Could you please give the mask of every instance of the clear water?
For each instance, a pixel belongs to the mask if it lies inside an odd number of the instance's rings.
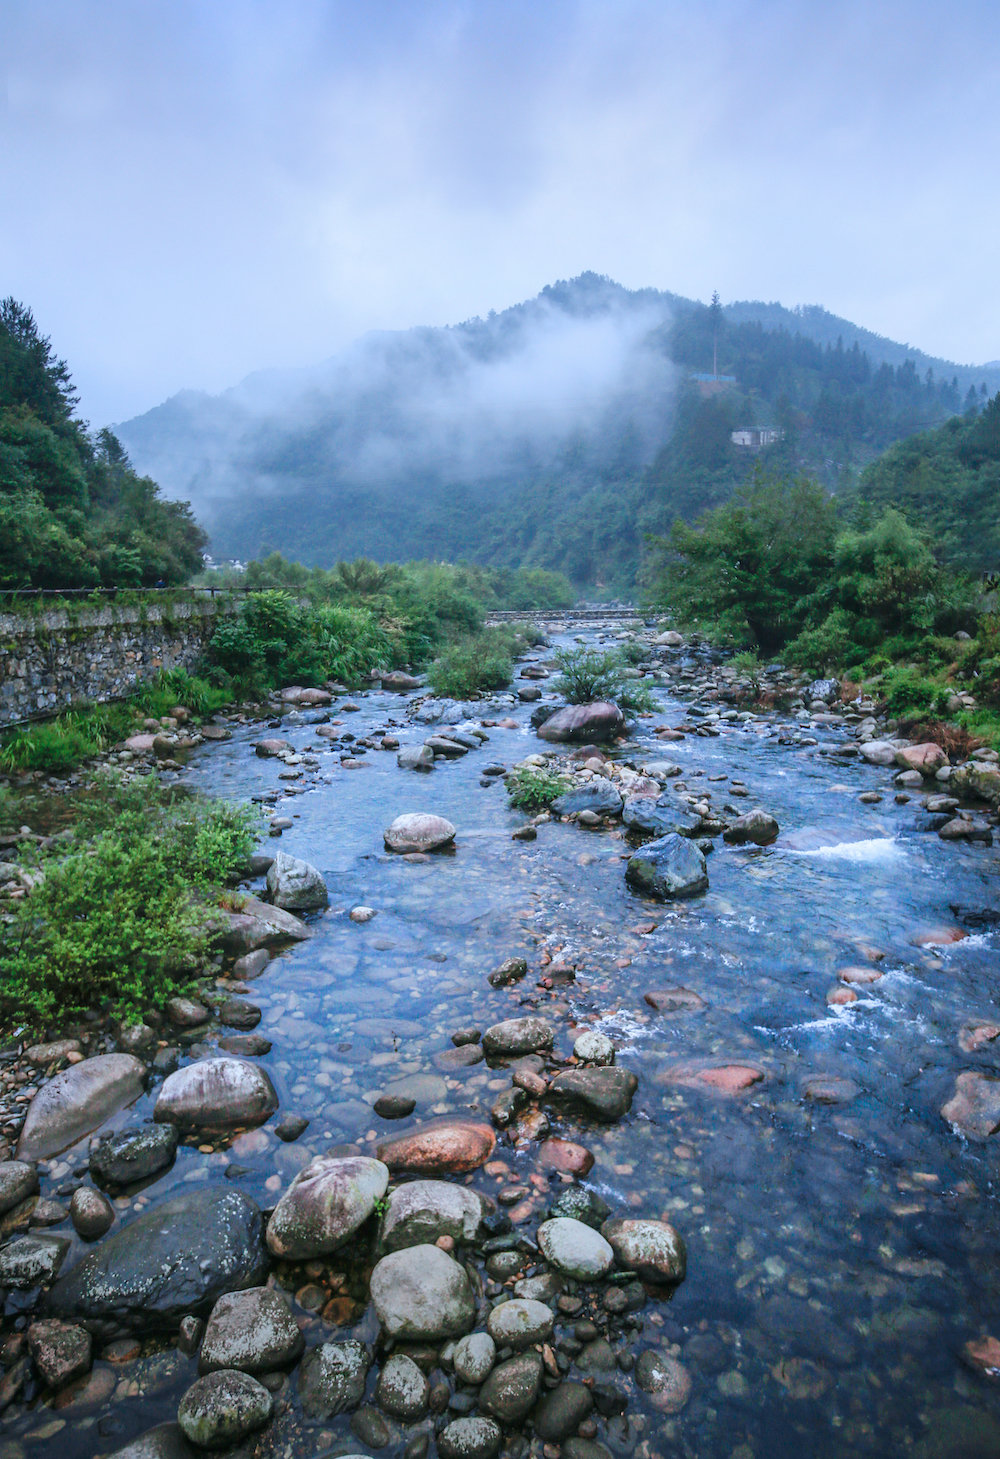
[[[486,746],[425,776],[397,769],[395,753],[367,752],[363,769],[347,770],[308,726],[279,732],[321,762],[309,789],[281,806],[295,821],[277,845],[320,866],[333,900],[312,941],[281,955],[249,990],[274,1049],[264,1060],[286,1110],[312,1121],[301,1141],[285,1147],[266,1129],[207,1154],[185,1146],[172,1172],[138,1198],[147,1201],[239,1166],[238,1185],[265,1204],[311,1154],[332,1144],[366,1149],[391,1128],[369,1111],[373,1095],[399,1078],[422,1076],[417,1115],[484,1113],[510,1078],[482,1066],[443,1075],[432,1061],[457,1029],[539,1009],[558,1026],[557,1049],[567,1054],[581,1025],[608,1031],[641,1084],[629,1118],[610,1129],[555,1122],[597,1155],[589,1181],[619,1212],[669,1217],[688,1242],[689,1275],[670,1303],[648,1301],[633,1349],[671,1343],[693,1375],[692,1399],[678,1416],[657,1415],[626,1374],[615,1379],[629,1394],[628,1421],[598,1419],[598,1438],[616,1453],[741,1459],[909,1453],[960,1407],[966,1432],[1000,1408],[995,1387],[959,1364],[962,1343],[1000,1326],[995,1144],[967,1143],[939,1115],[962,1069],[994,1070],[998,1052],[961,1053],[957,1035],[966,1021],[996,1017],[997,934],[974,934],[948,946],[917,946],[928,929],[957,926],[950,905],[997,906],[998,850],[941,843],[916,802],[895,805],[886,771],[826,757],[834,733],[812,746],[778,744],[779,720],[661,746],[650,725],[684,719],[684,705],[662,692],[663,717],[641,723],[622,759],[674,759],[690,785],[724,805],[728,775],[751,790],[738,809],[761,805],[778,817],[783,835],[767,850],[718,847],[709,860],[711,891],[694,901],[663,907],[626,889],[621,835],[567,824],[542,825],[533,844],[510,840],[523,815],[508,808],[502,782],[480,786],[480,768],[494,760],[509,765],[540,746],[520,708],[518,730],[491,728]],[[172,1414],[195,1365],[170,1351],[113,1369],[109,1401],[7,1413],[6,1430],[31,1454],[101,1454]],[[186,778],[216,795],[244,797],[279,785],[279,765],[251,753],[258,726],[195,754]],[[320,1279],[342,1290],[326,1321],[297,1307],[309,1341],[377,1334],[364,1300],[364,1268],[335,1257]],[[296,1412],[293,1380],[281,1400],[287,1407],[257,1452],[301,1456],[363,1449],[344,1418],[311,1427]],[[459,827],[455,853],[413,862],[383,853],[381,829],[408,810],[440,812]],[[735,1097],[677,1082],[671,1066],[699,1060],[754,1064],[767,1077]],[[357,736],[390,729],[405,743],[432,732],[406,722],[402,697],[373,691],[343,725]],[[875,950],[884,976],[846,1009],[826,1006],[837,968],[866,963]],[[477,1172],[469,1181],[488,1194],[536,1173],[532,1146],[500,1141],[508,1178]],[[644,992],[681,983],[707,1001],[702,1014],[655,1015]],[[804,1098],[805,1082],[819,1075],[854,1081],[858,1097],[832,1107]],[[530,976],[514,990],[491,990],[485,975],[513,955],[528,957]],[[543,953],[576,966],[576,983],[548,991],[535,986]],[[346,914],[359,902],[378,909],[375,920],[358,926]],[[868,789],[887,792],[877,806],[857,800]],[[406,1430],[381,1453],[401,1454]]]

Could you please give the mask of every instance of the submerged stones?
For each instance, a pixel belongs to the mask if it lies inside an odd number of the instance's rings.
[[[293,911],[314,910],[326,907],[330,901],[324,878],[317,868],[305,861],[278,850],[267,873],[267,886],[274,905],[279,908]]]
[[[488,1058],[513,1057],[551,1049],[554,1042],[554,1029],[548,1021],[540,1017],[529,1016],[506,1020],[487,1029],[482,1038],[483,1050]]]
[[[97,1183],[109,1187],[121,1187],[146,1179],[171,1165],[175,1157],[179,1139],[176,1127],[165,1125],[155,1125],[118,1133],[101,1142],[90,1151],[89,1169]]]
[[[397,817],[383,833],[384,844],[388,851],[402,854],[428,852],[441,849],[452,844],[457,830],[451,822],[440,816],[424,813],[407,813]]]
[[[589,1066],[584,1068],[570,1069],[560,1073],[551,1081],[545,1096],[547,1102],[558,1108],[583,1113],[600,1122],[613,1123],[624,1116],[631,1107],[632,1099],[638,1087],[638,1078],[634,1073],[619,1066]]]
[[[256,1202],[229,1186],[213,1187],[179,1195],[154,1207],[104,1242],[59,1279],[49,1295],[48,1306],[54,1315],[82,1322],[101,1335],[175,1327],[182,1316],[202,1309],[227,1292],[258,1285],[266,1267],[263,1220]]]
[[[661,1412],[670,1414],[680,1412],[689,1401],[692,1385],[690,1373],[675,1357],[663,1350],[647,1349],[640,1356],[636,1364],[635,1373],[636,1383],[648,1396],[652,1405]]]
[[[298,1174],[275,1208],[267,1227],[267,1246],[274,1255],[291,1260],[305,1259],[331,1252],[342,1246],[371,1215],[388,1188],[389,1171],[381,1161],[363,1157],[332,1158],[319,1156]]]
[[[278,1108],[278,1098],[269,1078],[261,1068],[234,1057],[219,1057],[201,1061],[177,1070],[164,1081],[155,1105],[154,1120],[189,1129],[228,1129],[244,1125],[260,1125]]]
[[[393,1139],[381,1142],[377,1149],[378,1158],[393,1172],[404,1171],[431,1174],[443,1173],[464,1174],[477,1168],[490,1158],[496,1145],[496,1134],[489,1125],[468,1121],[445,1120],[417,1128]]]
[[[145,1069],[141,1061],[129,1054],[118,1053],[94,1056],[68,1068],[43,1085],[29,1106],[16,1151],[18,1160],[33,1161],[49,1158],[74,1144],[120,1110],[133,1103],[144,1091]]]
[[[661,900],[682,899],[697,895],[707,890],[709,883],[704,853],[691,840],[676,834],[670,834],[646,844],[631,856],[626,866],[626,882],[636,890]]]
[[[437,1246],[423,1244],[391,1253],[378,1262],[371,1275],[370,1290],[378,1318],[389,1337],[401,1340],[434,1341],[465,1334],[475,1321],[475,1299],[464,1268]]]
[[[958,1075],[952,1097],[940,1110],[943,1118],[962,1133],[975,1140],[984,1140],[1000,1130],[1000,1079],[990,1078],[977,1072],[965,1072]]]

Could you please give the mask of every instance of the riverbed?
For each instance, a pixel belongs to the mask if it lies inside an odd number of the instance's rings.
[[[172,1171],[121,1207],[122,1218],[180,1189],[225,1176],[267,1208],[311,1155],[331,1147],[364,1154],[400,1127],[373,1115],[374,1097],[392,1088],[416,1097],[416,1116],[485,1116],[510,1077],[483,1065],[442,1069],[453,1031],[538,1011],[557,1026],[556,1051],[566,1056],[583,1027],[607,1033],[640,1085],[628,1117],[610,1128],[553,1117],[553,1130],[586,1145],[597,1159],[585,1182],[618,1214],[654,1216],[673,1222],[688,1244],[688,1275],[670,1300],[647,1301],[630,1345],[669,1347],[692,1376],[691,1398],[677,1415],[658,1414],[624,1371],[615,1375],[629,1398],[625,1416],[596,1417],[597,1439],[617,1455],[734,1459],[1000,1453],[1000,1397],[994,1381],[961,1363],[963,1344],[997,1330],[1000,1281],[994,1142],[964,1139],[940,1115],[961,1071],[996,1072],[1000,1056],[989,1042],[968,1054],[958,1044],[964,1026],[996,1018],[997,935],[968,914],[997,906],[998,849],[939,840],[916,797],[897,805],[889,771],[834,755],[844,730],[824,724],[798,735],[782,716],[718,723],[716,734],[660,743],[652,727],[686,722],[688,703],[659,688],[660,711],[612,753],[625,762],[676,761],[684,783],[721,807],[745,784],[736,813],[760,805],[778,820],[782,834],[767,848],[717,845],[708,859],[710,891],[685,903],[651,903],[626,888],[622,830],[545,821],[533,842],[511,839],[529,817],[508,807],[502,779],[481,773],[545,748],[529,726],[529,705],[484,704],[463,723],[491,721],[483,747],[422,774],[398,768],[394,752],[351,753],[302,723],[274,729],[308,759],[299,780],[279,780],[283,764],[254,755],[260,724],[194,752],[182,778],[199,789],[236,800],[281,791],[273,811],[293,822],[275,845],[318,866],[330,889],[330,910],[312,919],[315,937],[278,956],[248,990],[273,1049],[262,1058],[282,1108],[310,1121],[301,1139],[284,1145],[267,1126],[230,1141],[183,1145]],[[63,1410],[7,1411],[0,1454],[88,1455],[107,1452],[176,1412],[177,1399],[196,1374],[194,1360],[152,1344],[124,1364],[97,1359],[90,1399]],[[324,1317],[297,1305],[309,1342],[376,1335],[372,1313],[349,1256],[333,1258],[335,1304]],[[300,1421],[291,1388],[286,1413],[252,1452],[301,1458],[363,1450],[346,1415],[313,1427]],[[467,1177],[482,1194],[526,1187],[516,1214],[530,1235],[548,1205],[532,1142],[501,1136],[496,1155],[507,1170]],[[407,718],[408,697],[374,690],[355,697],[356,711],[331,713],[355,737],[419,743],[437,728]],[[415,860],[386,854],[381,831],[408,810],[443,814],[458,828],[454,850]],[[881,973],[850,1005],[828,1005],[839,971],[857,965]],[[684,1012],[655,1012],[645,993],[678,985],[698,996]],[[486,976],[510,957],[526,958],[529,976],[511,987],[492,988]],[[703,1071],[736,1068],[746,1079],[705,1081]],[[118,1124],[149,1119],[151,1095]],[[406,1427],[380,1453],[403,1454]],[[351,920],[355,906],[375,909],[371,921]]]

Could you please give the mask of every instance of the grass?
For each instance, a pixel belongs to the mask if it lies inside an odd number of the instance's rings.
[[[217,902],[226,881],[246,863],[258,837],[258,813],[250,808],[167,794],[148,776],[125,785],[110,775],[98,794],[82,806],[71,838],[45,854],[31,847],[23,852],[21,863],[41,873],[40,883],[16,907],[8,923],[0,929],[0,1015],[4,1025],[42,1029],[53,1021],[98,1009],[133,1018],[189,987],[204,965],[213,936],[209,908]]]

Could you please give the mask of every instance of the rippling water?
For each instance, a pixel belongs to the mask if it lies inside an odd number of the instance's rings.
[[[588,1182],[619,1211],[669,1217],[688,1241],[689,1275],[669,1304],[648,1302],[637,1346],[673,1343],[695,1380],[690,1404],[675,1418],[659,1417],[636,1391],[625,1422],[600,1420],[598,1438],[616,1453],[745,1459],[813,1456],[1000,1453],[988,1425],[999,1404],[994,1387],[959,1364],[962,1343],[1000,1326],[995,1144],[967,1143],[939,1115],[962,1069],[995,1070],[1000,1054],[962,1054],[957,1037],[966,1021],[996,1017],[997,933],[975,934],[948,945],[917,945],[924,934],[957,925],[950,905],[997,906],[998,851],[939,841],[917,803],[860,804],[861,791],[889,788],[889,771],[826,757],[834,732],[817,731],[818,745],[784,745],[761,723],[661,746],[644,721],[620,758],[678,761],[688,784],[725,805],[728,775],[751,790],[736,809],[762,805],[779,819],[783,835],[767,850],[718,847],[709,860],[710,892],[673,907],[644,902],[624,886],[621,834],[565,824],[542,825],[533,844],[510,840],[523,815],[508,809],[502,783],[480,786],[480,768],[540,749],[522,707],[518,730],[490,729],[488,745],[425,776],[397,769],[394,753],[367,753],[363,769],[347,770],[308,726],[280,733],[321,760],[314,784],[281,808],[295,820],[278,845],[317,864],[333,900],[312,941],[278,958],[250,990],[274,1049],[265,1061],[283,1105],[312,1121],[303,1141],[284,1147],[265,1129],[210,1155],[185,1146],[172,1173],[147,1191],[146,1200],[239,1166],[239,1186],[267,1204],[310,1153],[333,1144],[365,1148],[390,1128],[369,1109],[375,1094],[405,1078],[418,1098],[417,1114],[484,1112],[510,1077],[482,1066],[443,1075],[433,1063],[455,1029],[539,1009],[558,1026],[557,1050],[568,1054],[580,1025],[607,1031],[641,1081],[630,1117],[614,1129],[561,1125],[598,1157]],[[172,1357],[158,1390],[81,1412],[57,1435],[25,1440],[27,1453],[102,1453],[173,1412],[194,1364]],[[259,727],[195,754],[186,778],[215,794],[241,798],[279,785],[279,764],[252,755]],[[458,826],[456,852],[417,863],[385,855],[380,832],[396,815],[413,809],[442,813]],[[360,1449],[345,1417],[309,1430],[295,1419],[294,1409],[261,1452],[302,1456]],[[402,697],[373,691],[343,724],[357,736],[394,726],[405,744],[431,732],[407,723]],[[676,1066],[702,1060],[753,1065],[766,1077],[734,1097],[678,1080]],[[341,1327],[313,1320],[307,1339],[375,1335],[359,1276],[345,1266]],[[826,1005],[837,969],[872,961],[885,975],[845,1008]],[[655,1015],[643,993],[680,983],[706,1001],[699,1014]],[[856,1097],[831,1106],[805,1098],[805,1084],[819,1076],[853,1081]],[[532,972],[517,989],[491,990],[486,973],[512,955],[527,956]],[[547,992],[535,986],[541,954],[576,965],[576,983]],[[501,1148],[513,1178],[535,1171],[532,1147]],[[42,1408],[18,1419],[12,1431],[41,1433],[54,1416]],[[346,914],[358,902],[378,909],[375,920],[358,926]],[[663,720],[679,722],[685,707],[663,691]],[[478,1171],[472,1184],[495,1194],[497,1181]]]

